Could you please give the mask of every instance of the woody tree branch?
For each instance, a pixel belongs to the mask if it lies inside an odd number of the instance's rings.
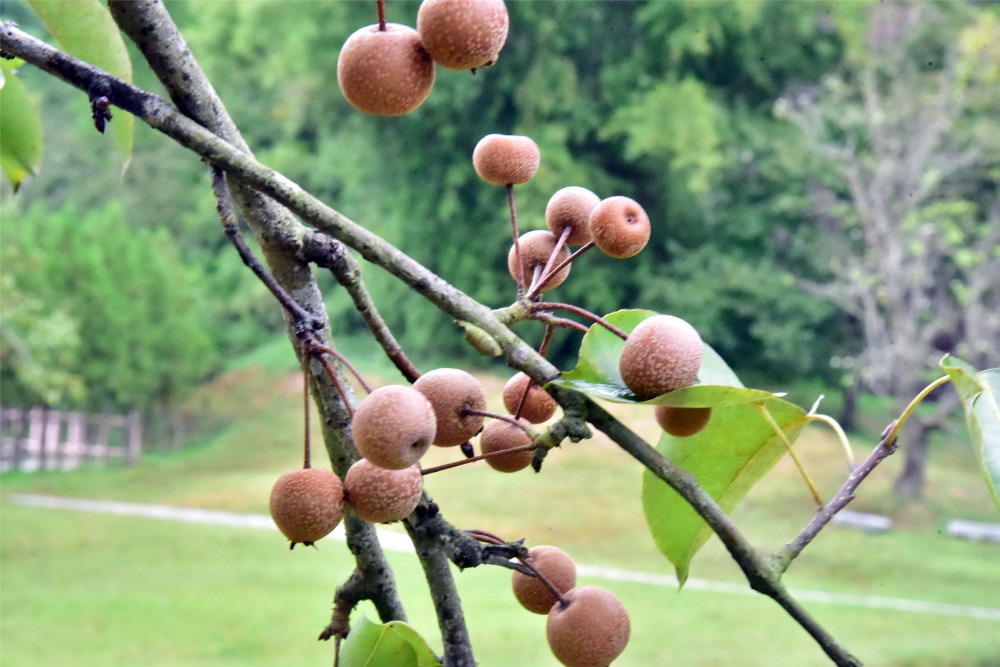
[[[494,340],[509,363],[544,385],[560,372],[499,320],[492,310],[464,294],[395,247],[323,203],[285,177],[255,160],[251,155],[184,116],[159,97],[128,84],[96,68],[72,58],[31,37],[7,22],[2,25],[3,50],[18,56],[84,91],[97,79],[106,82],[110,101],[224,170],[244,187],[265,194],[316,228],[310,230],[288,215],[282,215],[278,221],[268,224],[266,216],[260,233],[263,244],[282,261],[308,276],[308,268],[301,259],[303,248],[328,242],[331,236],[357,251],[365,259],[381,267],[455,319],[473,324]],[[553,393],[566,412],[594,424],[633,457],[681,495],[715,531],[743,571],[753,589],[773,598],[820,643],[835,662],[845,665],[859,664],[794,601],[762,558],[736,528],[722,509],[689,475],[666,461],[656,450],[629,431],[587,397],[579,393],[557,388]],[[329,406],[321,402],[322,413],[339,425],[332,440],[342,436],[347,423],[337,401]],[[445,570],[438,554],[425,563],[425,570],[443,577]],[[441,628],[444,636],[458,638],[465,633],[453,628]],[[469,664],[456,657],[450,664]],[[147,29],[140,20],[133,29]],[[300,297],[290,290],[300,304],[306,303]],[[306,284],[315,289],[310,276]],[[280,283],[286,277],[275,273]],[[425,545],[419,545],[418,554],[425,550]],[[120,2],[126,8],[134,3]]]

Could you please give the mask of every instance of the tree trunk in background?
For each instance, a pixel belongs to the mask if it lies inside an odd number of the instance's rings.
[[[899,497],[906,500],[922,500],[926,476],[926,468],[929,446],[929,436],[937,427],[935,420],[928,420],[912,417],[908,423],[901,438],[900,448],[904,455],[904,464],[903,471],[894,483],[894,489]]]
[[[856,382],[852,382],[844,387],[842,392],[843,404],[838,420],[844,430],[848,432],[854,431],[857,427],[857,406],[859,389]]]

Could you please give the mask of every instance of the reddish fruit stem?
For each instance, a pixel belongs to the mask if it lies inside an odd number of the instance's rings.
[[[366,393],[371,393],[372,389],[355,366],[343,355],[333,348],[314,343],[311,348],[311,351],[320,355],[330,355],[334,357],[352,373]]]
[[[512,235],[517,268],[517,274],[516,279],[518,290],[517,295],[519,300],[523,296],[524,292],[524,284],[523,280],[524,268],[523,261],[521,256],[519,240],[519,228],[517,218],[515,197],[513,184],[507,184],[506,190],[510,220],[512,229]]]
[[[528,444],[482,454],[468,458],[420,470],[422,475],[427,475],[483,460],[500,455],[537,449],[539,445],[535,443]]]
[[[324,369],[341,398],[349,417],[353,419],[353,409],[347,396],[346,391],[337,375],[332,367],[324,357],[320,355],[317,359]]]
[[[377,0],[377,7],[378,19],[379,31],[384,32],[386,31],[385,2],[385,0]]]
[[[565,245],[565,241],[572,231],[572,226],[567,226],[563,230],[546,263],[541,273],[541,277],[533,282],[532,287],[528,289],[527,298],[531,298],[541,291],[547,283],[551,281],[558,272],[569,263],[570,259],[565,260],[559,263],[558,270],[552,268],[560,252]]]
[[[304,459],[303,468],[307,469],[311,467],[310,454],[310,443],[311,439],[310,428],[310,418],[309,401],[310,397],[309,370],[309,362],[310,358],[308,354],[303,354],[303,401],[304,423]]]
[[[517,407],[513,415],[516,420],[520,418],[525,404],[531,389],[536,384],[530,378],[518,402]],[[540,343],[538,351],[540,356],[545,357],[554,332],[554,325],[548,324],[546,327],[542,342]]]
[[[586,251],[595,246],[595,242],[591,240],[579,248],[568,257],[550,270],[547,269],[538,285],[536,285],[532,291],[528,293],[527,298],[532,298],[538,292],[550,281],[553,276],[557,274],[566,266],[570,264],[579,256]],[[564,235],[567,235],[565,228]],[[568,226],[566,229],[570,229]]]
[[[580,307],[568,304],[555,302],[540,302],[531,305],[531,311],[564,310],[584,317],[607,329],[611,332],[624,340],[628,339],[627,333],[611,324],[602,318]]]
[[[504,421],[516,426],[530,435],[530,429],[520,422],[513,416],[473,408],[465,407],[460,412],[460,416],[474,415],[478,415]]]

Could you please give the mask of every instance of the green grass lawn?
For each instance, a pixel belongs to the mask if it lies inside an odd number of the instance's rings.
[[[3,475],[0,661],[4,665],[332,665],[331,645],[314,640],[328,620],[333,590],[353,569],[345,544],[332,540],[289,552],[279,533],[18,506],[8,500],[10,492],[25,492],[265,513],[269,489],[277,475],[299,463],[300,405],[297,379],[248,366],[224,377],[205,391],[214,411],[234,421],[218,436],[176,453],[146,456],[137,468],[85,469],[67,473],[10,473]],[[927,502],[913,507],[894,507],[888,490],[901,462],[892,458],[863,486],[858,508],[892,512],[900,528],[879,536],[830,527],[793,565],[785,579],[790,587],[1000,608],[1000,546],[952,540],[940,534],[947,518],[998,520],[964,441],[953,446],[935,445]],[[606,441],[597,438],[553,451],[542,474],[503,475],[479,464],[429,476],[425,486],[455,525],[489,530],[506,538],[561,545],[580,563],[662,574],[673,573],[646,533],[639,500],[639,466]],[[761,597],[587,579],[615,590],[631,613],[634,635],[618,665],[827,665],[813,641],[772,602]],[[960,617],[808,602],[804,605],[850,650],[870,665],[1000,665],[1000,622]],[[554,665],[544,641],[544,617],[523,612],[510,593],[508,572],[482,567],[457,576],[478,658],[483,666]],[[783,462],[733,515],[761,550],[774,550],[797,531],[813,512],[808,495],[793,467]],[[411,620],[438,650],[440,641],[418,563],[410,554],[390,554]],[[825,493],[833,493],[845,466],[830,435],[811,427],[798,448]],[[740,583],[741,574],[714,538],[694,560],[691,576]],[[617,410],[637,431],[652,437],[656,429],[644,411],[626,407]],[[431,464],[452,458],[454,450],[433,450]],[[494,397],[504,380],[483,378]]]

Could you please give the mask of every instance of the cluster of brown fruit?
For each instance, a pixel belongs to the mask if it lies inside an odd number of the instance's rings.
[[[607,255],[619,259],[634,257],[649,241],[651,229],[649,219],[642,206],[627,196],[614,196],[604,199],[582,186],[569,186],[559,190],[550,198],[545,211],[546,230],[531,231],[519,236],[517,250],[521,257],[523,272],[519,282],[528,285],[535,271],[548,266],[558,266],[570,259],[569,245],[583,246],[594,245]],[[482,138],[474,148],[472,159],[474,170],[486,182],[494,185],[511,186],[527,182],[535,175],[540,163],[540,151],[530,136],[491,134]],[[552,289],[566,280],[571,266],[567,263],[541,285],[540,291]],[[511,248],[508,258],[508,268],[513,278],[518,279],[516,248]]]
[[[355,445],[362,458],[352,465],[342,482],[333,472],[323,469],[305,468],[284,473],[273,487],[270,500],[271,514],[280,530],[292,542],[310,545],[335,530],[348,506],[360,519],[373,523],[385,523],[402,520],[416,508],[422,493],[422,474],[418,462],[431,445],[450,447],[462,445],[482,431],[481,449],[484,454],[530,445],[531,441],[525,430],[500,419],[491,421],[484,430],[485,393],[476,377],[460,369],[440,368],[424,374],[411,386],[389,385],[374,390],[360,402],[353,416],[352,431]],[[521,400],[529,386],[525,375],[523,381],[516,376],[510,384],[510,405],[522,405],[524,425],[531,419],[547,420],[555,412],[555,403],[538,385]],[[531,449],[486,458],[494,468],[508,473],[531,464]]]
[[[648,215],[636,201],[622,195],[603,199],[585,187],[569,186],[559,190],[550,198],[545,211],[546,230],[534,230],[521,235],[509,251],[507,260],[509,273],[521,285],[528,285],[528,296],[557,287],[569,277],[572,258],[568,245],[595,246],[610,257],[621,259],[633,257],[645,247],[650,237],[651,227]],[[626,384],[641,401],[693,384],[696,380],[702,357],[702,341],[697,331],[683,319],[668,315],[659,315],[642,322],[628,338],[620,362],[620,371]],[[473,165],[477,174],[489,184],[511,186],[527,182],[534,176],[540,163],[540,152],[534,141],[527,136],[490,134],[479,141],[473,152]],[[679,437],[691,436],[704,428],[710,417],[710,408],[693,408],[656,406],[656,420],[665,431]],[[527,417],[533,423],[544,421],[549,415],[537,421]],[[510,404],[507,409],[517,414]]]
[[[350,104],[360,111],[381,116],[396,116],[406,114],[420,106],[430,93],[435,80],[435,63],[453,70],[473,70],[494,64],[507,37],[509,19],[504,0],[423,0],[419,8],[416,29],[402,24],[380,22],[360,29],[347,39],[340,52],[337,69],[339,87]]]
[[[522,606],[530,612],[547,615],[546,632],[549,645],[556,658],[567,667],[606,667],[622,653],[626,646],[630,635],[630,620],[625,608],[614,594],[606,589],[591,585],[576,586],[576,566],[567,553],[555,546],[543,545],[530,548],[525,563],[532,568],[537,576],[514,572],[512,580],[512,588],[515,596]]]

